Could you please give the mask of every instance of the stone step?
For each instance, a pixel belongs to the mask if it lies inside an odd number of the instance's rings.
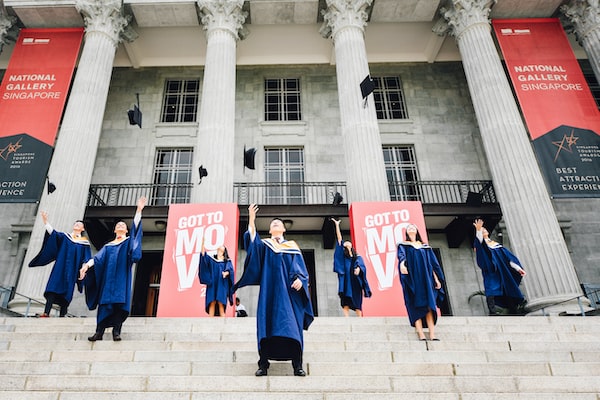
[[[306,378],[293,377],[290,362],[273,362],[267,377],[256,377],[256,319],[129,318],[124,325],[123,342],[113,342],[109,331],[102,341],[90,342],[86,339],[94,330],[96,320],[88,318],[0,318],[0,399],[149,399],[272,399],[329,400],[377,398],[382,399],[521,399],[600,400],[600,319],[589,317],[442,317],[436,331],[442,341],[419,341],[405,317],[395,318],[317,318],[305,336],[304,366],[308,373]]]

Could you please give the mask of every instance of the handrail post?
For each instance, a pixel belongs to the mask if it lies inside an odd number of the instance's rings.
[[[27,304],[25,312],[25,317],[29,317],[29,313],[32,300],[31,298],[28,298]]]
[[[583,305],[581,300],[581,296],[579,296],[578,295],[577,300],[581,313],[581,314],[584,318],[586,316],[584,310]]]

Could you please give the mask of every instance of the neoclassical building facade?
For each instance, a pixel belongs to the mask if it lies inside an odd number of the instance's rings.
[[[42,1],[4,0],[0,29],[2,36],[1,69],[6,70],[15,38],[20,28],[85,27],[84,39],[48,173],[58,190],[42,194],[39,204],[1,204],[0,209],[0,285],[13,291],[7,305],[17,311],[25,308],[26,297],[41,299],[50,268],[26,268],[42,243],[44,231],[38,212],[46,209],[55,228],[68,230],[74,220],[83,218],[96,249],[110,237],[113,220],[131,217],[138,194],[151,197],[145,214],[144,256],[136,271],[133,315],[154,315],[164,246],[164,227],[170,203],[238,203],[240,212],[239,230],[244,231],[250,202],[262,205],[258,228],[265,230],[273,215],[287,220],[289,236],[301,244],[313,278],[313,301],[319,316],[340,316],[328,218],[341,218],[344,235],[349,235],[348,206],[353,202],[422,201],[431,245],[436,249],[445,271],[448,296],[446,314],[485,315],[485,303],[469,295],[483,288],[471,246],[473,217],[485,218],[529,272],[522,285],[531,310],[544,306],[559,312],[571,309],[582,292],[581,283],[600,283],[599,198],[552,199],[544,181],[491,28],[492,19],[560,17],[590,83],[598,81],[600,9],[596,1],[426,0],[195,0],[102,0]],[[141,126],[129,124],[126,112],[137,100],[144,116]],[[374,93],[363,98],[360,83],[369,75],[375,83]],[[247,289],[239,294],[252,312],[255,289]],[[253,170],[243,163],[248,148],[256,149]],[[79,296],[70,311],[81,316],[87,312]],[[200,166],[208,171],[205,177],[198,176]],[[468,193],[481,196],[473,204]]]

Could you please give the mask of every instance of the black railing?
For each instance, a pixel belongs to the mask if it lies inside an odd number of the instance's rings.
[[[390,196],[393,201],[420,201],[424,204],[463,204],[472,202],[473,205],[488,204],[496,204],[498,203],[494,189],[491,181],[415,181],[389,182]]]
[[[338,204],[347,203],[346,182],[312,182],[290,183],[272,183],[262,182],[260,183],[234,183],[234,199],[238,204],[245,205],[253,203],[270,205],[291,204],[306,205],[333,204],[337,194]]]
[[[88,206],[94,207],[103,206],[135,206],[140,196],[146,196],[148,200],[148,205],[159,206],[180,203],[189,203],[192,186],[192,184],[100,184],[96,185],[90,185],[88,200]]]
[[[274,205],[282,204],[289,205],[318,205],[338,203],[347,203],[347,186],[344,182],[261,183],[234,183],[234,195],[232,200],[241,205],[247,205],[251,203]],[[476,204],[497,204],[497,198],[491,181],[418,181],[414,182],[388,182],[392,201],[405,201],[416,200],[426,204],[468,204],[472,201]],[[134,206],[138,198],[143,195],[147,197],[150,205],[157,206],[189,202],[192,184],[103,184],[90,186],[87,206]]]

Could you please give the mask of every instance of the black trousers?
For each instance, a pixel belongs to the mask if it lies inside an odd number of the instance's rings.
[[[47,299],[44,311],[45,315],[50,315],[52,308],[53,304],[58,304],[60,307],[60,312],[59,316],[62,317],[66,316],[68,308],[68,305],[63,297],[51,292],[45,294],[46,299]]]
[[[123,323],[123,321],[118,314],[114,313],[109,317],[98,323],[96,329],[96,333],[100,334],[104,334],[105,329],[112,326],[113,327],[112,331],[113,335],[120,335]]]
[[[258,367],[265,370],[269,369],[270,363],[267,357],[263,354],[262,353],[260,349],[259,350],[259,356]],[[292,364],[294,371],[295,371],[302,368],[302,353],[300,353],[299,356],[292,359]]]

